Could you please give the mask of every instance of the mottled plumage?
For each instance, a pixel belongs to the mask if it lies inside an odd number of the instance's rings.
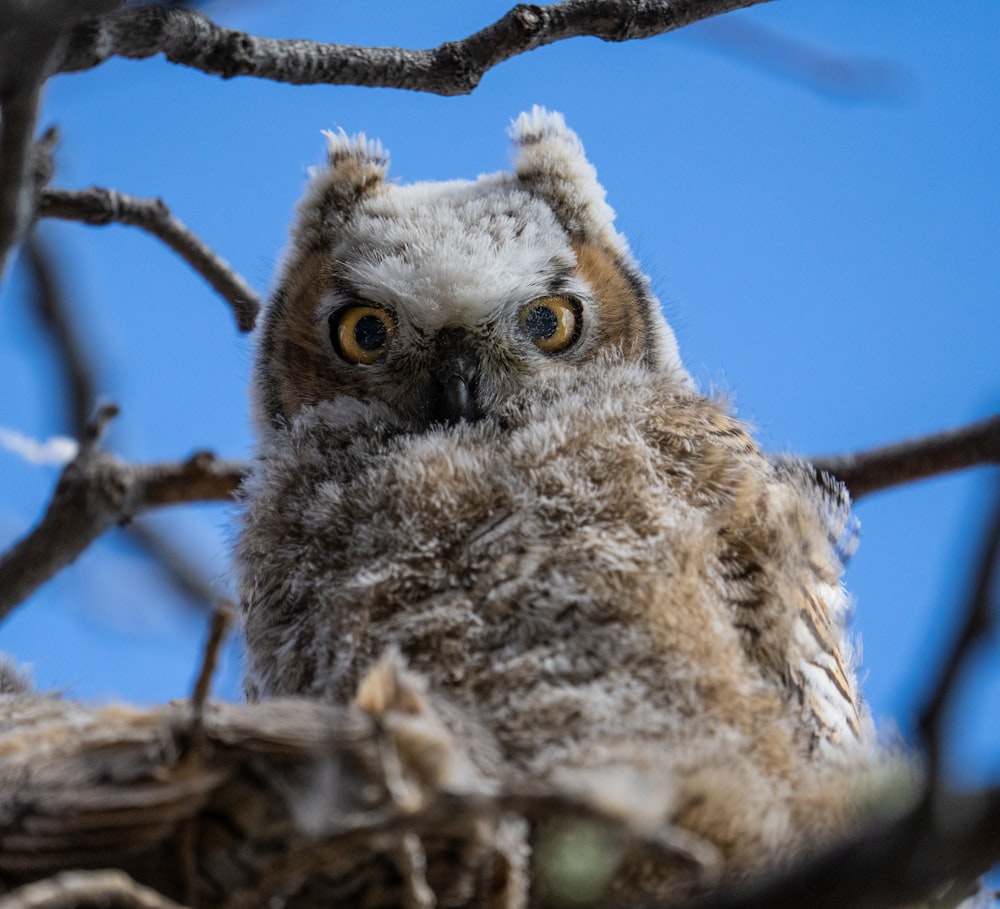
[[[259,442],[236,552],[247,645],[247,691],[252,698],[296,694],[350,703],[369,670],[386,654],[420,677],[436,713],[476,773],[493,780],[530,779],[583,795],[679,846],[677,865],[653,867],[641,849],[626,851],[612,886],[619,900],[689,894],[782,861],[843,830],[852,814],[857,774],[875,761],[874,728],[858,693],[839,573],[854,532],[844,489],[802,463],[770,460],[722,403],[700,394],[681,364],[672,333],[614,221],[593,168],[560,116],[537,109],[514,123],[515,170],[466,182],[401,186],[385,182],[386,160],[378,145],[338,135],[301,205],[288,259],[260,332],[253,393]]]

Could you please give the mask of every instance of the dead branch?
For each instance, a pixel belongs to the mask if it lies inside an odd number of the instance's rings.
[[[72,561],[94,540],[112,526],[126,522],[152,507],[195,501],[225,501],[233,495],[245,472],[244,464],[217,460],[209,452],[199,452],[185,461],[135,465],[127,464],[96,448],[100,429],[117,410],[105,407],[81,445],[79,453],[64,469],[46,511],[39,524],[0,558],[0,620],[39,586]]]
[[[615,42],[652,37],[725,12],[754,5],[767,0],[567,0],[545,6],[519,4],[491,25],[460,41],[448,42],[427,51],[387,47],[367,47],[262,38],[217,26],[197,10],[150,8],[128,10],[80,24],[73,31],[58,69],[61,73],[89,69],[116,55],[140,60],[163,52],[168,60],[226,78],[252,76],[292,84],[332,84],[398,88],[447,95],[469,94],[488,70],[517,55],[570,37],[591,36]]]
[[[260,305],[258,297],[245,281],[228,264],[170,213],[169,208],[159,199],[143,199],[130,196],[113,189],[92,187],[79,191],[60,190],[45,188],[40,191],[36,210],[37,216],[79,221],[98,226],[119,223],[138,227],[155,236],[188,262],[233,308],[240,331],[250,331],[253,327]]]
[[[988,464],[1000,464],[1000,414],[955,430],[939,433],[849,455],[810,459],[817,469],[831,473],[846,484],[854,500],[874,492],[952,471]]]
[[[594,822],[619,835],[641,839],[575,796],[512,781],[503,785],[473,783],[460,790],[422,788],[408,807],[392,797],[379,744],[386,731],[364,713],[305,700],[270,701],[251,705],[207,704],[204,713],[204,745],[192,753],[191,704],[183,702],[147,710],[120,706],[94,708],[38,696],[0,697],[0,886],[18,887],[59,874],[65,867],[117,869],[169,899],[185,899],[176,857],[185,837],[198,845],[192,856],[193,894],[202,909],[228,909],[262,905],[279,896],[295,909],[358,903],[365,887],[395,886],[397,899],[382,889],[380,904],[403,905],[413,881],[402,880],[395,862],[403,852],[418,864],[432,894],[467,870],[470,855],[488,859],[497,820],[515,813],[537,822]],[[962,888],[1000,859],[1000,789],[970,794],[943,792],[933,826],[913,807],[774,877],[697,904],[715,909],[745,909],[810,905],[824,909],[915,904],[950,887]],[[0,903],[1,909],[69,908],[69,903]],[[481,894],[470,893],[462,906],[494,905]],[[653,842],[650,855],[665,862],[671,853]]]

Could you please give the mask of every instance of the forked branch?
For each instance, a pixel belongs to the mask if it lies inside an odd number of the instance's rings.
[[[125,464],[98,448],[98,440],[105,425],[118,411],[113,405],[102,408],[82,441],[78,454],[64,469],[45,513],[39,524],[0,558],[0,621],[39,586],[73,561],[108,528],[126,522],[152,507],[194,501],[219,501],[228,499],[236,489],[245,471],[244,465],[217,460],[208,452],[197,453],[185,461],[139,465]]]
[[[168,60],[226,78],[248,76],[295,84],[328,84],[399,88],[445,95],[469,94],[488,70],[517,55],[570,37],[590,36],[616,42],[652,37],[726,12],[759,4],[768,0],[565,0],[548,5],[519,4],[492,24],[462,40],[445,43],[429,50],[410,50],[393,47],[369,47],[264,38],[217,26],[198,10],[149,7],[128,10],[80,24],[73,31],[58,70],[65,72],[89,69],[114,56],[143,59],[163,52]]]

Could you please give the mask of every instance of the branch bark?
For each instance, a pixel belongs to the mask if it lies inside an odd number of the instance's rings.
[[[103,408],[76,456],[63,471],[47,509],[39,524],[0,558],[0,620],[49,578],[76,559],[95,539],[112,526],[124,523],[152,507],[194,501],[222,501],[230,498],[238,486],[245,471],[243,464],[216,460],[210,453],[200,451],[186,461],[139,465],[125,464],[96,447],[102,426],[116,414],[116,407]]]
[[[120,706],[97,708],[41,697],[0,697],[0,886],[17,887],[0,909],[68,909],[73,903],[23,901],[30,882],[60,874],[66,866],[114,868],[169,899],[197,902],[201,909],[243,909],[279,896],[293,909],[360,903],[364,894],[379,893],[379,905],[401,904],[385,886],[406,890],[398,857],[405,838],[415,836],[426,855],[426,884],[437,894],[469,869],[469,855],[488,856],[499,819],[516,815],[540,824],[585,822],[605,827],[613,837],[643,838],[575,796],[513,780],[500,784],[474,779],[457,788],[418,782],[414,753],[390,769],[384,757],[386,726],[360,711],[299,699],[244,705],[207,704],[200,718],[190,701],[145,710]],[[702,909],[766,909],[807,905],[822,909],[853,909],[920,904],[950,888],[959,893],[1000,858],[1000,788],[971,793],[943,792],[933,826],[917,805],[771,878],[748,883],[695,904]],[[413,797],[404,804],[394,798],[391,776],[402,769]],[[481,892],[454,904],[476,907],[498,906]],[[651,839],[649,855],[667,861],[671,850]],[[406,735],[412,740],[421,716],[406,712]],[[177,860],[193,842],[197,846],[185,862]],[[437,737],[440,732],[428,724],[423,733]]]
[[[961,428],[869,450],[856,454],[810,459],[817,469],[833,474],[845,484],[855,500],[874,492],[948,472],[988,464],[1000,464],[1000,414]]]
[[[258,297],[241,276],[175,217],[161,199],[143,199],[130,196],[113,189],[92,187],[79,191],[60,190],[45,188],[40,191],[36,211],[37,216],[72,220],[99,226],[118,223],[139,227],[162,241],[192,266],[232,307],[240,330],[246,332],[253,328],[260,305]]]
[[[445,95],[469,94],[488,70],[519,54],[571,37],[592,36],[615,42],[652,37],[736,9],[752,6],[768,0],[567,0],[547,6],[519,4],[494,23],[460,41],[447,42],[429,50],[409,50],[391,47],[362,47],[297,40],[267,39],[217,26],[199,11],[150,7],[128,10],[81,24],[74,29],[58,69],[63,73],[93,68],[114,55],[137,59],[163,52],[170,61],[223,77],[252,76],[292,84],[332,84],[399,88]]]

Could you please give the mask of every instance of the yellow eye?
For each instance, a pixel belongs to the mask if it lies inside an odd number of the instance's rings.
[[[519,324],[538,349],[546,353],[557,353],[567,348],[578,338],[581,326],[581,317],[578,304],[566,298],[557,296],[546,296],[537,299],[523,306],[519,315]]]
[[[335,314],[331,322],[331,337],[340,356],[350,363],[368,365],[377,361],[387,350],[395,331],[395,321],[387,311],[377,307],[363,305],[346,307]]]

